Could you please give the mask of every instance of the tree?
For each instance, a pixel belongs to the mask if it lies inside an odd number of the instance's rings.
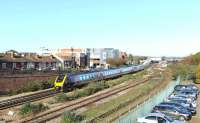
[[[129,54],[128,57],[127,61],[128,59],[128,63],[133,64],[139,64],[140,62],[140,60],[141,58],[137,56],[133,56],[132,54]]]
[[[200,52],[197,53],[193,55],[190,55],[184,58],[183,63],[193,65],[198,65],[200,62]]]
[[[119,58],[114,58],[116,59],[110,58],[109,58],[105,61],[112,66],[118,67],[125,64],[126,62],[126,60]]]
[[[200,84],[200,64],[199,64],[196,70],[196,83]]]

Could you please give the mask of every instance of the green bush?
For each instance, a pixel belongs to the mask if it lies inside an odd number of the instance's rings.
[[[76,113],[72,112],[64,112],[61,118],[61,122],[59,123],[77,123],[81,122],[84,118],[84,116],[78,115]]]
[[[20,115],[25,116],[31,114],[36,114],[37,113],[45,110],[48,109],[48,106],[45,106],[45,105],[41,103],[37,104],[25,103],[27,104],[22,105],[20,109],[20,113],[19,111]]]
[[[109,88],[109,85],[104,81],[100,81],[98,82],[94,83],[96,82],[91,83],[85,88],[81,90],[76,90],[78,89],[74,90],[74,91],[71,95],[67,96],[66,94],[62,93],[58,94],[55,98],[55,102],[63,102],[72,100],[77,99],[81,97],[83,97],[88,96],[97,92],[106,88]]]
[[[95,83],[90,83],[87,88],[86,88],[82,91],[79,92],[79,96],[82,97],[83,96],[87,96],[93,94],[106,88],[109,88],[109,85],[104,81],[100,81]]]
[[[20,114],[24,116],[25,115],[32,113],[31,104],[29,103],[25,103],[27,104],[22,105],[20,109]]]

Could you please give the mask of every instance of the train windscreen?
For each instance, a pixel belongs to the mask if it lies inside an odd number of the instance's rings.
[[[56,81],[57,82],[62,82],[65,76],[66,75],[59,75]]]

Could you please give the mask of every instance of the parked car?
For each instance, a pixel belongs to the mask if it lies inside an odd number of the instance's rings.
[[[197,99],[198,93],[192,90],[184,90],[177,92],[180,93],[181,95],[181,93],[189,96],[190,97],[195,97],[193,98]]]
[[[165,100],[167,101],[176,100],[181,101],[185,103],[192,104],[188,106],[193,106],[191,107],[195,108],[197,107],[197,103],[196,100],[192,101],[187,100],[187,98],[179,97],[169,97]]]
[[[150,114],[144,117],[139,118],[137,119],[137,123],[184,123],[182,121],[174,120],[168,116],[164,115],[166,114],[160,113],[150,113]]]
[[[185,110],[191,112],[194,116],[196,113],[196,109],[188,107],[186,107],[179,103],[173,102],[163,102],[159,104],[164,105],[171,105],[177,107],[177,108]]]
[[[182,121],[186,120],[190,120],[192,116],[191,112],[183,110],[180,109],[174,106],[166,105],[158,105],[154,107],[152,111],[153,112],[160,112],[165,114],[166,115],[171,117],[176,120],[180,120]]]
[[[174,89],[175,90],[180,90],[178,91],[186,89],[191,89],[197,91],[199,91],[199,89],[196,85],[192,84],[187,84],[189,85],[176,85]]]
[[[192,91],[196,93],[197,94],[199,94],[199,88],[196,86],[192,84],[188,85],[179,85],[175,86],[174,91]]]
[[[185,107],[193,108],[191,103],[189,103],[185,100],[175,99],[173,100],[166,100],[167,102],[171,102],[178,103],[184,106]]]
[[[186,86],[194,90],[198,90],[199,92],[199,88],[195,85],[194,84],[190,84]]]
[[[195,98],[187,96],[188,95],[180,94],[174,94],[176,93],[169,95],[168,99],[169,98],[172,98],[185,99],[189,102],[195,101]]]
[[[178,97],[187,98],[187,99],[192,101],[197,100],[195,98],[181,93],[173,93],[168,97]]]

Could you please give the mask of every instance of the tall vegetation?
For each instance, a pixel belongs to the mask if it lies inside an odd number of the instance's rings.
[[[196,81],[195,82],[199,84],[200,84],[200,64],[199,64],[196,70]]]
[[[200,83],[200,52],[196,53],[196,54],[185,57],[181,62],[171,65],[171,68],[173,69],[173,73],[175,80],[179,75],[183,78],[181,79],[188,80],[192,80],[197,83]]]
[[[193,55],[188,56],[184,58],[183,63],[192,65],[196,65],[200,64],[200,52],[197,53]]]
[[[111,59],[113,58],[109,58],[106,60],[107,64],[110,64],[111,66],[118,67],[125,64],[126,62],[126,60],[121,58]]]

